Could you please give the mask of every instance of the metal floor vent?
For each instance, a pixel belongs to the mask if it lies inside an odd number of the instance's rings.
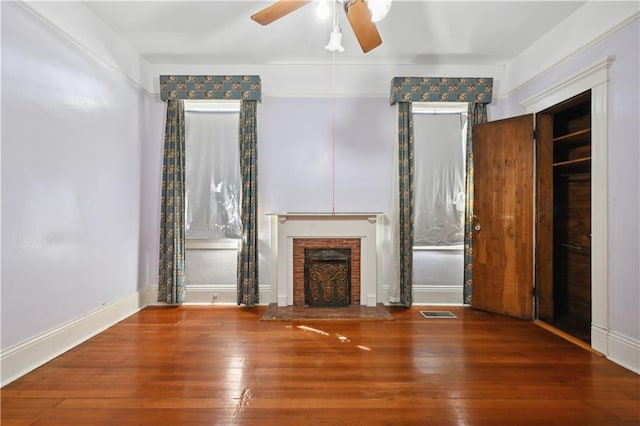
[[[420,313],[423,317],[428,318],[457,318],[457,316],[451,312],[449,311],[420,311]]]

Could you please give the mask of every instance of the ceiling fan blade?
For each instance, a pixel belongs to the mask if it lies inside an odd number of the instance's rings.
[[[382,44],[382,40],[376,26],[371,20],[370,12],[366,3],[362,0],[356,0],[348,3],[346,9],[347,17],[355,35],[364,53],[366,53],[378,46]]]
[[[303,0],[281,0],[258,12],[251,16],[251,19],[262,25],[266,25],[286,15],[311,2],[311,0],[301,1]]]

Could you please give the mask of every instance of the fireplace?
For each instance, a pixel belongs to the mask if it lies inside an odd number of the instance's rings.
[[[350,249],[350,281],[349,304],[356,305],[376,306],[378,294],[378,269],[380,265],[378,260],[381,249],[377,239],[378,227],[382,225],[382,215],[378,213],[339,213],[333,214],[311,213],[288,213],[284,214],[271,214],[271,256],[270,271],[272,298],[279,306],[305,306],[304,283],[304,248],[327,249]]]

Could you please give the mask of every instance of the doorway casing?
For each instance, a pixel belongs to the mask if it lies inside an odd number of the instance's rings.
[[[591,206],[592,254],[591,259],[592,279],[591,283],[592,305],[591,346],[597,351],[608,354],[608,233],[607,229],[608,217],[607,205],[608,199],[608,92],[609,70],[613,57],[607,57],[554,86],[520,103],[526,113],[536,114],[561,102],[591,89],[591,151],[591,171],[592,175],[591,192]]]

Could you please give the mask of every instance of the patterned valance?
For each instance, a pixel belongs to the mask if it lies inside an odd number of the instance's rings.
[[[457,78],[435,77],[393,77],[391,84],[391,104],[398,102],[456,102],[479,103],[490,103],[492,96],[493,78]]]
[[[261,82],[260,77],[256,75],[244,76],[216,76],[206,75],[202,76],[182,75],[160,75],[160,84],[161,98],[164,102],[169,99],[201,99],[234,100],[250,100],[261,101]]]

